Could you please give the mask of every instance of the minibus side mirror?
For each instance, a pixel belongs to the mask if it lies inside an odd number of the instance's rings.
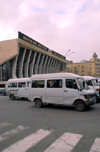
[[[82,91],[82,89],[80,88],[77,89],[80,91]]]

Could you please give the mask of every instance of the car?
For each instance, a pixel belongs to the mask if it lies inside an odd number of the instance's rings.
[[[0,88],[0,94],[5,96],[6,94],[6,88]]]

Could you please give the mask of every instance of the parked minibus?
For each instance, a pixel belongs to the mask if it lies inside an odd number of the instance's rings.
[[[97,102],[100,101],[100,85],[97,78],[90,76],[83,76],[83,77],[89,88],[95,91],[96,93],[96,100]]]
[[[29,96],[29,100],[35,102],[35,106],[39,108],[46,104],[51,104],[68,105],[73,105],[77,111],[83,111],[88,107],[94,104],[95,102],[95,92],[92,90],[88,89],[87,85],[85,85],[84,80],[82,77],[75,74],[69,73],[52,73],[50,74],[41,74],[33,75],[30,79]]]
[[[7,95],[8,95],[10,99],[21,98],[28,98],[28,92],[30,80],[30,78],[19,78],[15,79],[9,79],[6,84],[6,89]]]

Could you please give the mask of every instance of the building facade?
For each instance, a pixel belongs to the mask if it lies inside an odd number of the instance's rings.
[[[6,81],[11,78],[21,78],[30,77],[34,74],[49,73],[59,72],[65,70],[66,68],[66,58],[62,55],[48,48],[36,41],[31,38],[20,32],[18,32],[18,39],[9,40],[3,41],[0,42],[0,81]]]
[[[97,55],[95,52],[92,57],[93,58],[88,61],[86,61],[78,63],[67,63],[67,66],[66,71],[69,72],[77,74],[83,76],[87,75],[95,77],[100,77],[100,60]]]

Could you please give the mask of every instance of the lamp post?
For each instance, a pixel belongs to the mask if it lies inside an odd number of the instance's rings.
[[[71,52],[71,49],[69,49],[65,54],[64,56],[66,57],[69,52]]]
[[[70,48],[65,54],[65,58],[66,57],[76,52],[72,51],[71,50]],[[68,63],[66,59],[66,61],[66,68],[67,70],[67,65]]]
[[[65,53],[64,57],[65,55],[65,57],[70,55],[76,52],[72,51],[71,53],[71,49],[70,49]]]

